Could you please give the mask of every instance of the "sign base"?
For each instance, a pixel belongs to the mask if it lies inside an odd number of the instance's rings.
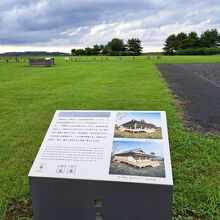
[[[39,220],[90,220],[134,220],[172,220],[172,186],[168,185],[159,185],[121,182],[99,181],[68,179],[47,178],[30,177],[31,194],[33,203],[34,220]]]

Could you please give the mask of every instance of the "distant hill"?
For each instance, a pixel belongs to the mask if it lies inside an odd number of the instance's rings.
[[[0,56],[17,56],[15,57],[20,56],[65,56],[65,55],[69,56],[71,54],[60,52],[54,52],[38,51],[28,51],[24,52],[8,52],[0,54]]]

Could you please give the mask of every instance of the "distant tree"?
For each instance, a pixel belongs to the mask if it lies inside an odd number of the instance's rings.
[[[214,47],[219,45],[220,43],[220,37],[218,32],[217,29],[210,29],[212,30],[208,30],[204,32],[203,32],[200,38],[200,47]]]
[[[76,55],[76,49],[73,48],[71,51],[72,55]]]
[[[131,38],[133,39],[129,39],[127,42],[127,50],[133,55],[140,55],[142,51],[143,47],[141,45],[141,40],[140,40],[137,38]]]
[[[110,55],[111,53],[111,48],[107,45],[105,45],[102,51],[102,54],[105,55]]]
[[[74,47],[71,51],[72,55],[75,56],[80,56],[78,55],[82,56],[80,55],[85,55],[85,50],[83,49],[74,49]]]
[[[181,42],[183,40],[187,39],[187,34],[183,32],[180,32],[180,33],[176,35],[176,37],[177,41]]]
[[[198,34],[195,32],[191,32],[188,34],[188,38],[191,39],[195,40],[199,40]]]
[[[100,50],[100,54],[103,54],[103,50],[104,51],[106,46],[102,44],[100,45],[99,46]]]
[[[187,37],[187,38],[181,41],[181,44],[180,48],[183,49],[191,48],[195,48],[199,47],[199,38],[196,32],[190,32]]]
[[[96,44],[91,48],[92,47],[87,47],[84,49],[77,49],[73,48],[71,51],[72,55],[88,55],[86,56],[95,55],[111,55],[115,56],[124,55],[122,56],[131,55],[140,55],[142,51],[143,47],[141,45],[141,41],[137,38],[129,39],[128,41],[128,45],[125,44],[123,40],[124,39],[114,38],[113,39],[106,44],[107,45],[99,44],[101,45]]]
[[[76,51],[76,55],[82,56],[85,55],[85,50],[83,49],[77,49]]]
[[[188,35],[188,41],[189,39],[188,48],[192,47],[193,48],[199,47],[199,37],[197,33],[195,32],[190,32]]]
[[[190,32],[187,36],[187,34],[182,32],[176,35],[170,35],[165,41],[164,47],[163,49],[165,54],[189,55],[206,55],[219,54],[220,40],[220,33],[218,33],[217,29],[212,29],[206,31],[202,33],[200,38],[196,32]]]
[[[86,47],[84,52],[86,56],[91,56],[93,53],[93,48],[87,47]]]
[[[184,43],[188,38],[187,34],[182,32],[176,35],[177,46],[177,49],[182,49],[184,47]]]
[[[113,39],[109,42],[108,42],[107,46],[110,50],[111,51],[111,55],[122,55],[122,54],[125,50],[125,45],[122,39],[115,38]]]
[[[170,55],[174,54],[174,53],[178,48],[178,44],[177,39],[175,34],[173,34],[169,36],[168,37],[165,41],[164,47],[163,49],[165,53],[166,54],[170,54]]]
[[[93,50],[93,55],[99,55],[101,50],[99,45],[95,44],[97,45],[94,45]]]

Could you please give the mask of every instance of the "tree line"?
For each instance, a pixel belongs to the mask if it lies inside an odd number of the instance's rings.
[[[126,44],[125,44],[123,39],[115,38],[114,38],[105,45],[101,44],[102,45],[97,45],[97,44],[92,47],[87,47],[84,49],[77,49],[73,48],[71,51],[72,55],[78,56],[81,55],[91,56],[92,55],[102,55],[121,56],[127,56],[131,55],[136,56],[141,55],[142,51],[143,48],[141,44],[141,40],[140,40],[137,38],[128,39]]]
[[[177,35],[173,34],[168,37],[165,41],[164,48],[163,47],[164,54],[171,55],[209,55],[220,54],[220,33],[218,33],[217,29],[213,29],[203,32],[200,36],[195,32],[191,32],[187,34],[183,32],[177,34]]]

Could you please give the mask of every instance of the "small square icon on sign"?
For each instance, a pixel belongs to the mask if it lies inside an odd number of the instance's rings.
[[[66,165],[58,165],[57,167],[57,171],[55,172],[60,173],[64,173],[66,168]]]
[[[67,173],[71,174],[75,174],[76,168],[76,166],[74,165],[69,165],[67,169]]]
[[[39,172],[44,172],[46,168],[46,165],[44,164],[40,164],[36,167],[36,171]]]

